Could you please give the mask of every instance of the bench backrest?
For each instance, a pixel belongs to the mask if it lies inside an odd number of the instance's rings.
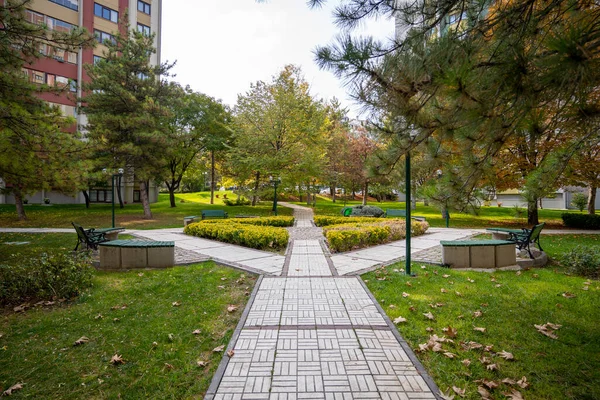
[[[406,210],[398,209],[386,209],[386,216],[393,216],[402,217],[406,217]]]
[[[545,223],[541,223],[541,224],[536,225],[531,229],[528,240],[531,242],[536,241],[539,237],[540,234],[542,230],[545,225]]]
[[[202,218],[209,217],[220,217],[227,218],[228,213],[222,210],[203,210],[202,213]]]
[[[72,224],[74,228],[75,229],[79,239],[85,241],[86,243],[88,238],[82,226],[73,222],[72,223]]]

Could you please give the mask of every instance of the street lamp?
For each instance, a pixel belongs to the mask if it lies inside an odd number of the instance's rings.
[[[411,196],[411,182],[410,159],[410,149],[408,149],[405,154],[405,176],[406,214],[406,255],[405,272],[407,275],[411,275]],[[419,133],[412,129],[411,128],[410,134],[411,142],[417,135]]]
[[[123,168],[119,168],[117,173],[112,175],[111,180],[112,178],[112,227],[115,228],[115,178],[118,177],[122,177],[122,176],[124,172]],[[103,169],[103,173],[107,173],[107,169]]]
[[[272,210],[275,216],[277,216],[277,188],[281,181],[279,177],[274,177],[270,176],[269,179],[270,179],[270,183],[274,185],[274,195],[273,208]]]
[[[449,221],[450,217],[448,207],[447,209],[447,204],[443,204],[445,205],[442,205],[442,216],[445,220],[446,224],[446,228],[449,228]],[[436,173],[438,180],[442,178],[443,173],[441,169],[437,169]]]

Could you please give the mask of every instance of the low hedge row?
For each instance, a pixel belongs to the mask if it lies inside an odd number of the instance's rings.
[[[378,220],[378,222],[365,223],[365,222],[336,225],[324,228],[324,234],[328,242],[329,247],[332,252],[343,252],[375,245],[382,244],[392,241],[404,239],[406,230],[406,220]],[[411,228],[411,235],[416,236],[424,234],[430,225],[426,222],[416,221],[412,221]]]
[[[23,260],[17,265],[0,265],[0,305],[19,304],[29,301],[53,300],[78,296],[81,292],[92,285],[93,269],[90,255],[85,252],[73,254],[69,253],[63,253],[43,254],[39,256]]]
[[[315,216],[314,219],[316,226],[320,227],[343,224],[360,223],[377,222],[382,220],[381,218],[369,217],[360,217],[326,216]]]
[[[567,213],[563,213],[561,216],[563,220],[564,226],[581,229],[600,230],[600,215],[594,214],[585,214]]]
[[[287,230],[283,228],[268,226],[258,226],[231,220],[225,221],[208,220],[187,225],[184,229],[184,233],[194,236],[238,245],[258,249],[278,249],[285,248],[289,239],[289,234]]]
[[[285,227],[289,227],[293,226],[295,221],[294,217],[290,216],[272,216],[268,217],[246,218],[240,218],[224,220],[214,219],[201,221],[204,223],[224,223],[222,222],[244,224],[260,226]]]

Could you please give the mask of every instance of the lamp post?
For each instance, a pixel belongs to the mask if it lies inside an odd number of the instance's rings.
[[[117,173],[116,174],[112,174],[111,178],[112,182],[112,227],[115,228],[115,178],[118,177],[122,177],[124,171],[123,168],[119,168]],[[103,172],[106,173],[108,169],[103,169]]]
[[[449,211],[446,204],[442,205],[442,216],[445,220],[446,224],[446,228],[449,228],[449,221],[450,217],[449,215]],[[438,180],[442,178],[443,172],[440,168],[436,172]]]
[[[313,179],[313,198],[312,205],[314,209],[316,206],[316,198],[318,193],[318,189],[316,185],[316,180]]]
[[[410,160],[410,151],[407,151],[405,157],[405,194],[406,198],[405,202],[406,208],[406,255],[405,272],[407,275],[411,275],[411,183]]]
[[[272,210],[275,216],[277,216],[277,188],[281,181],[280,178],[270,176],[270,183],[274,185],[274,195],[273,208]]]

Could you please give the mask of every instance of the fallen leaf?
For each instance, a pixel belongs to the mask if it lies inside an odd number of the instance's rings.
[[[410,287],[412,287],[412,284],[411,283],[407,281],[405,284]]]
[[[213,352],[220,352],[224,351],[225,345],[220,345],[222,346],[219,346],[213,349]]]
[[[450,326],[446,327],[441,329],[447,336],[452,338],[456,337],[457,333],[457,329]]]
[[[419,348],[419,349],[416,351],[421,352],[428,350],[429,347],[427,343],[423,343],[425,344],[418,344]]]
[[[402,297],[404,297],[405,298],[410,296],[408,293],[404,292],[402,293]]]
[[[502,380],[502,383],[504,383],[508,385],[515,385],[518,383],[514,380],[509,378],[506,378]]]
[[[503,285],[501,284],[496,284],[495,287],[497,288],[499,288]]]
[[[119,318],[115,318],[114,317],[113,322],[118,322],[121,320]]]
[[[491,381],[484,379],[480,379],[482,380],[475,381],[481,383],[487,387],[487,388],[492,389],[497,388],[500,384],[496,381]]]
[[[403,316],[398,316],[400,317],[395,318],[393,321],[394,324],[398,324],[400,323],[407,322],[407,319],[402,317]]]
[[[455,386],[452,387],[452,388],[455,393],[462,397],[464,397],[466,390],[467,389],[462,389]]]
[[[537,274],[533,274],[532,277],[535,278],[539,278],[539,275]]]
[[[467,281],[471,283],[475,283],[475,281],[469,278],[467,278]]]
[[[593,283],[590,281],[586,281],[582,283],[585,285],[590,285]]]
[[[230,358],[234,356],[235,353],[234,350],[230,350],[226,352],[228,353],[227,354]]]
[[[168,335],[168,340],[172,342],[173,342],[175,337],[174,334],[170,333]]]
[[[426,318],[430,320],[434,320],[435,318],[431,312],[427,312],[429,313],[423,313],[423,314]]]
[[[503,350],[502,352],[497,353],[498,356],[507,360],[514,360],[514,355],[511,353],[507,352]]]
[[[490,364],[486,366],[486,369],[491,371],[496,370],[498,370],[498,368],[497,364],[493,363],[495,364]]]
[[[475,327],[473,328],[476,332],[477,331],[484,333],[486,332],[486,328],[482,327]]]
[[[409,309],[411,312],[415,312],[416,310],[417,309],[413,306],[410,306]]]
[[[551,322],[547,322],[545,325],[548,327],[549,327],[554,330],[560,329],[562,326],[562,325],[550,323]]]
[[[20,305],[13,308],[14,313],[15,312],[24,312],[26,308],[26,305]]]
[[[114,355],[113,355],[110,361],[111,364],[115,365],[120,364],[124,364],[125,361],[124,360],[121,355],[117,354],[116,354]]]
[[[502,394],[511,400],[524,400],[521,393],[518,391],[514,389],[511,389],[513,390],[509,393],[503,392]]]
[[[234,305],[230,305],[227,307],[227,311],[231,313],[232,312],[236,311],[238,308],[238,306]]]
[[[497,281],[495,277],[492,277],[491,280],[491,282],[496,282]]]
[[[23,389],[23,387],[24,383],[18,383],[14,385],[13,385],[3,392],[2,391],[2,396],[10,396],[15,392],[19,390]]]
[[[439,302],[435,304],[437,308],[438,307],[442,307],[446,304],[442,303],[439,303]]]
[[[396,306],[392,304],[388,306],[388,307],[393,309],[397,307]]]
[[[459,315],[458,317],[457,315],[457,319],[462,319],[465,317],[463,315]]]
[[[181,305],[181,303],[177,301],[173,302],[172,305],[173,307],[177,307]]]
[[[138,273],[138,276],[141,277],[145,274],[143,273]]]
[[[470,367],[471,361],[469,359],[465,359],[461,361],[462,364],[468,367],[469,365]]]
[[[462,346],[467,350],[479,349],[483,348],[483,345],[476,342],[471,341],[466,343]]]
[[[482,363],[488,365],[486,364],[491,364],[491,359],[487,357],[483,356],[481,357],[480,357],[479,361]]]
[[[217,286],[218,289],[224,290],[225,288],[225,286],[221,285]]]
[[[476,310],[478,311],[473,312],[473,317],[477,318],[482,316],[483,314],[480,310]]]
[[[197,335],[201,334],[201,330],[199,329],[197,329],[192,332],[193,335]]]
[[[484,351],[486,352],[490,352],[493,349],[494,345],[487,345],[484,347]]]
[[[517,381],[517,385],[524,389],[528,387],[529,385],[528,381],[527,383],[527,379],[524,375],[521,380]]]
[[[158,346],[158,344],[155,340],[152,344],[153,348],[154,347]]]
[[[581,289],[585,291],[589,290],[589,286],[585,286]]]
[[[455,294],[460,297],[464,296],[460,293],[461,292],[456,291]]]
[[[519,270],[519,271],[516,272],[516,275],[519,276],[523,273]]]
[[[99,314],[95,316],[95,319],[98,320],[103,318],[103,315],[101,314]]]
[[[445,354],[443,355],[451,359],[455,358],[456,356],[456,355],[450,352],[446,352],[442,354]]]
[[[197,361],[197,363],[196,363],[198,367],[206,367],[208,364],[208,362],[204,361]]]
[[[441,293],[447,293],[447,290],[443,288],[440,289]]]
[[[489,400],[491,395],[488,390],[487,390],[482,386],[478,386],[478,387],[477,391],[484,400]]]
[[[488,307],[488,303],[481,303],[480,306],[483,307]]]
[[[444,278],[449,278],[450,276],[451,275],[445,274],[441,276]]]
[[[429,332],[433,332],[434,330],[434,329],[430,327],[426,327],[426,331]]]
[[[83,344],[88,342],[89,340],[90,339],[82,335],[82,337],[75,341],[74,346],[82,345]]]
[[[572,293],[568,292],[564,292],[563,294],[562,292],[562,296],[566,298],[572,298],[576,297],[576,295]]]
[[[436,275],[438,275],[438,271],[436,270],[435,270],[432,272]]]
[[[450,394],[444,393],[440,391],[439,395],[442,400],[454,400],[455,396]]]
[[[227,280],[227,278],[223,277],[222,276],[221,281],[223,281]]]
[[[168,363],[164,363],[165,367],[170,370],[172,370],[174,368],[173,365],[172,365]]]

